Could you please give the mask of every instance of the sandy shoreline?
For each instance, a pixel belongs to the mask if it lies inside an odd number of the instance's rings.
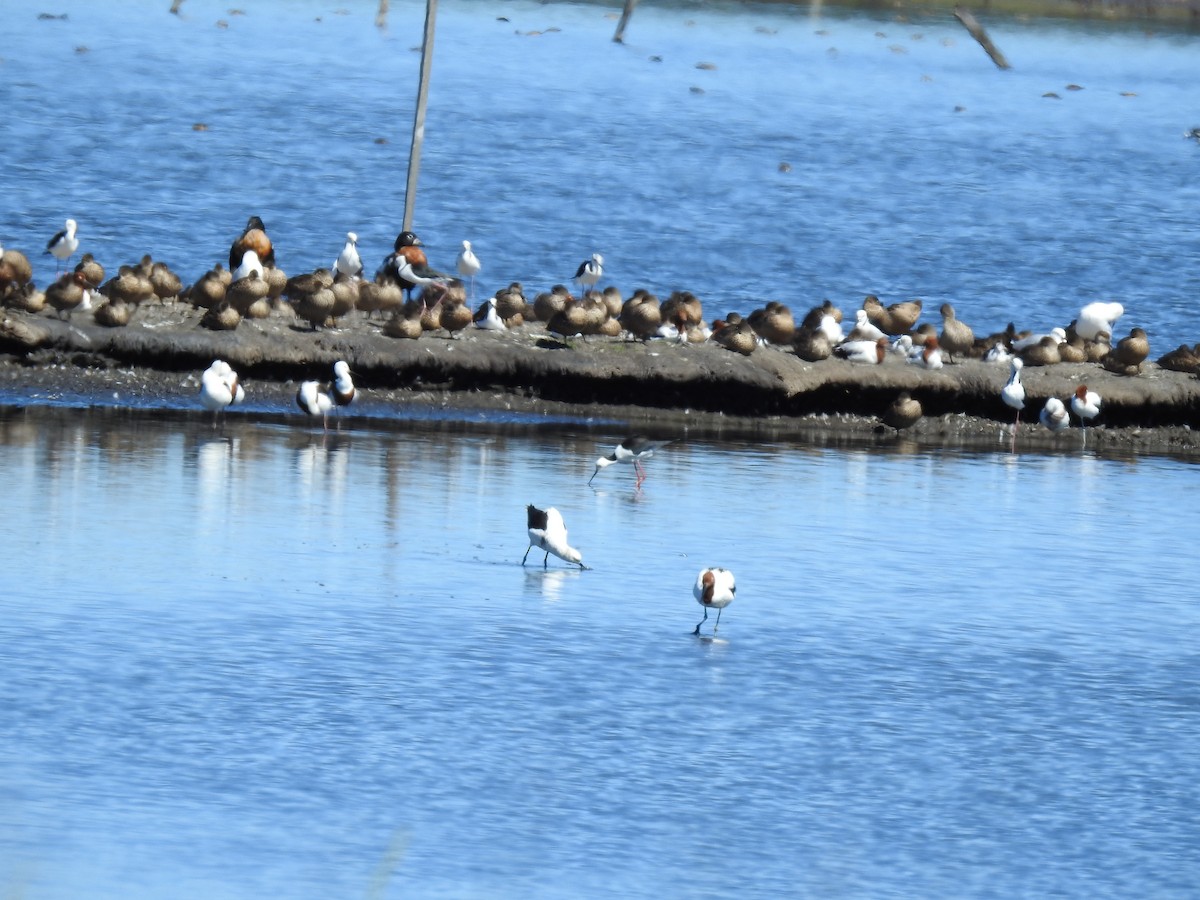
[[[353,414],[383,422],[405,409],[522,414],[674,434],[807,436],[819,439],[894,437],[878,418],[900,391],[907,390],[922,403],[926,416],[903,435],[924,444],[994,449],[1012,426],[1012,413],[998,397],[1008,367],[970,359],[932,372],[892,359],[879,366],[863,366],[836,359],[805,363],[790,348],[762,347],[745,357],[712,343],[683,345],[592,336],[563,342],[535,322],[501,334],[470,328],[451,339],[444,330],[406,341],[381,335],[382,321],[354,313],[338,328],[314,332],[285,312],[242,323],[235,331],[215,332],[199,327],[201,312],[181,303],[146,304],[127,328],[103,328],[81,313],[71,322],[7,310],[0,321],[0,405],[11,407],[56,403],[202,411],[196,398],[199,373],[215,358],[224,358],[239,372],[251,395],[247,413],[299,417],[292,400],[297,382],[309,378],[328,380],[333,361],[348,360],[361,393]],[[1038,449],[1073,448],[1082,442],[1078,427],[1054,436],[1035,422],[1047,396],[1069,397],[1082,382],[1103,396],[1105,409],[1088,436],[1088,448],[1129,453],[1200,454],[1200,379],[1146,362],[1141,376],[1118,376],[1090,363],[1025,369],[1023,380],[1028,394],[1018,446]]]

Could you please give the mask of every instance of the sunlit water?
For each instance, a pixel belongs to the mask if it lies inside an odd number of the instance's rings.
[[[1195,210],[1200,203],[1200,148],[1182,134],[1198,123],[1194,100],[1200,69],[1197,36],[1164,26],[1034,25],[987,19],[991,35],[1014,68],[1000,72],[948,12],[906,21],[797,6],[641,6],[618,46],[613,6],[459,1],[440,4],[415,222],[436,266],[451,268],[460,240],[470,239],[484,263],[481,290],[520,280],[533,292],[569,280],[580,260],[602,252],[608,280],[624,289],[692,289],[711,316],[780,299],[800,310],[828,298],[853,309],[869,291],[889,301],[922,297],[933,320],[947,298],[977,331],[1065,324],[1091,299],[1119,299],[1128,309],[1121,328],[1145,326],[1157,353],[1194,340]],[[67,21],[39,21],[33,7],[8,11],[0,84],[7,179],[0,201],[0,241],[37,252],[68,215],[80,221],[82,246],[111,267],[151,252],[193,279],[222,258],[250,212],[266,219],[282,268],[293,273],[331,263],[351,229],[370,268],[381,263],[401,225],[424,12],[420,2],[393,3],[386,32],[373,27],[375,2],[248,2],[233,16],[227,3],[186,0],[177,18],[164,0],[107,4],[60,0]],[[39,277],[49,277],[49,257],[38,257]]]
[[[1180,541],[1197,533],[1196,466],[1162,459],[1114,462],[1081,453],[1054,457],[820,450],[798,445],[676,442],[647,463],[649,480],[639,493],[628,468],[607,469],[585,485],[606,438],[578,432],[500,435],[481,430],[318,431],[234,420],[225,428],[140,415],[38,409],[5,417],[0,435],[8,562],[0,577],[0,886],[27,898],[230,897],[792,896],[1185,897],[1199,880],[1200,678],[1193,556]],[[520,559],[526,548],[524,505],[557,505],[590,571]],[[732,567],[739,585],[714,644],[689,634],[702,615],[689,586],[705,564]]]
[[[1200,673],[1194,596],[1195,466],[1166,459],[1104,460],[1080,449],[1053,456],[919,452],[905,444],[825,449],[786,443],[680,440],[652,460],[642,492],[627,469],[607,469],[587,488],[593,459],[617,438],[563,422],[454,429],[435,414],[328,434],[243,412],[220,429],[169,410],[81,411],[88,397],[24,397],[6,385],[0,431],[7,561],[0,580],[0,894],[32,898],[629,897],[1190,897],[1200,881]],[[1161,349],[1191,340],[1198,147],[1189,141],[1200,56],[1188,34],[987,23],[1015,69],[1000,73],[948,15],[908,22],[782,7],[639,7],[620,47],[608,7],[509,3],[442,3],[416,226],[445,267],[465,237],[485,259],[484,288],[519,278],[535,291],[568,278],[581,258],[599,250],[614,284],[697,290],[713,312],[780,300],[951,299],[976,327],[1061,324],[1087,299],[1118,297]],[[95,4],[64,0],[65,23],[9,9],[0,73],[6,190],[0,193],[0,242],[37,251],[68,214],[80,220],[83,245],[111,266],[151,252],[192,277],[219,260],[249,213],[264,216],[288,271],[330,263],[351,228],[372,265],[399,231],[423,5],[393,2],[388,31],[373,28],[374,3],[246,3],[244,17],[207,2]],[[522,565],[525,504],[557,505],[591,570]],[[739,585],[715,643],[689,635],[701,615],[689,587],[703,564],[732,567]]]

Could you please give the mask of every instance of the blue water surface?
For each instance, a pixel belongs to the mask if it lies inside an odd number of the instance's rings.
[[[905,444],[830,450],[786,442],[677,441],[647,462],[648,483],[638,492],[629,468],[607,469],[586,485],[605,438],[565,429],[528,435],[412,428],[331,432],[233,419],[224,426],[116,412],[38,409],[7,415],[0,430],[0,469],[8,486],[7,565],[0,574],[0,882],[8,893],[32,898],[231,897],[970,896],[1187,897],[1197,880],[1200,703],[1193,565],[1180,537],[1196,533],[1194,465],[1160,459],[911,452]],[[559,507],[588,572],[533,554],[524,568],[526,502]],[[697,570],[713,563],[733,569],[739,588],[713,642],[692,636],[702,611],[690,595]]]

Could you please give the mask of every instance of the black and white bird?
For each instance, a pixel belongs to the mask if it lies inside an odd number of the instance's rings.
[[[242,402],[245,397],[245,392],[236,373],[227,362],[217,359],[201,374],[200,400],[205,409],[213,411],[215,425],[219,414],[231,406]]]
[[[736,593],[735,579],[731,571],[718,567],[711,567],[700,570],[693,588],[693,594],[696,600],[704,609],[704,617],[692,633],[699,636],[701,626],[708,617],[708,611],[715,607],[718,611],[717,619],[713,629],[714,635],[718,629],[721,611],[733,601]]]
[[[426,266],[410,262],[404,255],[396,253],[389,256],[385,265],[404,291],[407,297],[411,300],[411,293],[414,288],[441,283],[445,277]]]
[[[589,479],[589,486],[597,473],[611,465],[621,463],[632,463],[636,477],[636,486],[638,489],[647,477],[640,460],[651,457],[655,451],[672,442],[668,440],[652,440],[642,435],[634,435],[622,441],[611,453],[596,460],[593,474]]]
[[[1080,419],[1083,430],[1083,443],[1086,447],[1086,429],[1088,421],[1097,417],[1101,410],[1102,400],[1099,394],[1088,389],[1086,384],[1082,384],[1077,387],[1074,395],[1070,401],[1070,410]]]
[[[1009,379],[1001,390],[1001,398],[1006,405],[1016,410],[1016,415],[1013,429],[1011,450],[1015,452],[1015,441],[1020,419],[1020,413],[1025,404],[1025,389],[1021,381],[1020,374],[1024,364],[1020,357],[1013,357],[1010,363],[1011,369]]]
[[[1069,416],[1066,406],[1063,401],[1055,397],[1050,397],[1046,402],[1039,416],[1040,423],[1053,433],[1058,433],[1069,428]]]
[[[45,252],[55,257],[59,268],[75,253],[79,245],[77,234],[77,222],[73,219],[67,219],[63,230],[56,233],[47,244]]]
[[[579,282],[582,294],[586,296],[589,289],[594,287],[600,280],[603,274],[603,257],[597,253],[593,253],[589,260],[582,262],[572,278]]]
[[[588,568],[583,565],[580,551],[569,545],[567,529],[559,511],[553,507],[542,510],[531,504],[527,506],[527,524],[529,545],[521,562],[524,567],[529,552],[536,546],[545,552],[544,568],[548,566],[548,558],[551,553],[565,561],[579,566],[581,570]]]
[[[357,249],[357,234],[353,232],[348,232],[346,243],[334,264],[335,274],[339,273],[350,278],[360,278],[363,271],[363,265]]]
[[[331,399],[336,407],[342,407],[349,406],[354,400],[356,396],[356,390],[348,364],[343,360],[338,360],[333,366],[334,377],[331,389]]]
[[[320,383],[316,381],[305,381],[300,386],[296,395],[296,401],[299,408],[311,417],[321,416],[323,423],[323,427],[327,430],[328,413],[333,409],[334,403],[329,394],[322,391]]]

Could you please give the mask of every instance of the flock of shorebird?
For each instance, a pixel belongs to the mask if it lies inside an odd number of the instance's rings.
[[[252,215],[229,249],[227,269],[219,263],[186,288],[171,268],[147,255],[137,264],[123,265],[111,279],[90,253],[41,292],[34,285],[28,259],[18,251],[0,249],[0,302],[33,313],[48,306],[63,317],[89,307],[97,323],[114,327],[127,324],[141,302],[179,298],[205,310],[199,324],[212,329],[235,329],[244,318],[263,318],[285,309],[315,330],[338,322],[353,311],[379,318],[382,334],[411,339],[438,328],[454,335],[469,327],[502,332],[535,321],[565,340],[588,334],[690,343],[709,341],[746,356],[769,344],[790,350],[810,363],[833,357],[873,366],[893,357],[933,371],[966,356],[1009,365],[1013,368],[1000,397],[1015,410],[1014,442],[1025,400],[1020,367],[1091,361],[1121,375],[1138,375],[1151,350],[1145,330],[1136,327],[1114,342],[1115,325],[1125,312],[1121,303],[1097,301],[1083,307],[1075,321],[1044,333],[1020,332],[1010,323],[1004,331],[979,338],[949,302],[940,305],[941,327],[920,320],[922,300],[885,304],[874,295],[867,295],[846,332],[841,310],[829,301],[812,308],[798,321],[786,304],[772,301],[744,317],[736,313],[706,321],[701,300],[689,291],[676,291],[664,300],[641,288],[625,299],[615,286],[600,288],[604,259],[597,253],[580,263],[571,280],[578,285],[578,296],[562,283],[528,301],[518,281],[493,293],[473,309],[468,304],[482,266],[469,241],[463,241],[451,275],[433,268],[416,233],[401,231],[373,279],[366,277],[355,232],[348,233],[343,247],[330,266],[288,278],[276,264],[274,246],[261,219]],[[1082,384],[1073,398],[1049,398],[1037,420],[1054,432],[1070,426],[1072,414],[1084,426],[1098,414],[1102,401]],[[306,381],[296,399],[302,410],[327,422],[329,412],[342,405],[349,374],[336,375],[328,391]],[[45,246],[61,270],[80,248],[78,224],[72,218]],[[903,392],[881,418],[884,424],[898,430],[913,426],[923,415],[918,400]],[[1200,374],[1200,347],[1182,346],[1157,360],[1165,368]]]

